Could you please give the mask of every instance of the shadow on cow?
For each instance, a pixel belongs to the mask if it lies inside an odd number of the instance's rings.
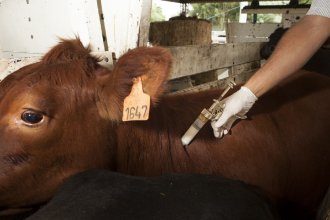
[[[5,214],[46,202],[52,197],[60,184],[70,176],[89,169],[106,169],[135,176],[156,176],[168,173],[192,173],[223,176],[257,186],[267,194],[284,219],[309,219],[314,215],[330,182],[329,168],[330,164],[330,138],[329,134],[330,126],[330,78],[325,76],[305,71],[301,71],[293,77],[275,88],[257,102],[249,114],[249,119],[240,122],[233,127],[232,134],[220,139],[214,138],[211,127],[206,125],[192,143],[186,148],[182,146],[180,138],[203,108],[210,106],[213,98],[219,97],[220,91],[209,91],[192,94],[174,95],[165,95],[167,78],[170,72],[172,58],[168,50],[159,47],[139,48],[129,51],[119,59],[112,71],[98,65],[98,59],[90,55],[90,50],[83,47],[79,39],[62,41],[47,53],[40,62],[25,67],[11,74],[0,83],[0,185],[0,206]],[[143,89],[151,98],[151,110],[149,120],[143,121],[122,122],[123,102],[130,92],[134,81],[137,77],[141,77]]]

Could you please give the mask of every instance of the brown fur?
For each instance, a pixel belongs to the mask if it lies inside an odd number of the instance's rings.
[[[239,122],[232,130],[232,134],[220,139],[214,139],[210,125],[206,125],[191,144],[186,148],[181,145],[180,138],[203,108],[210,106],[213,98],[218,97],[221,91],[210,91],[193,94],[170,96],[163,96],[166,80],[170,71],[171,57],[166,49],[157,47],[149,48],[138,48],[128,52],[119,59],[113,71],[109,71],[97,64],[97,59],[89,55],[89,50],[82,47],[81,42],[77,39],[62,42],[48,53],[40,62],[23,68],[4,79],[0,84],[0,188],[0,205],[3,209],[27,207],[47,201],[58,187],[67,177],[84,170],[95,168],[104,168],[135,175],[151,176],[174,172],[186,172],[222,175],[256,185],[266,192],[278,207],[291,219],[304,219],[315,211],[330,182],[329,170],[330,164],[329,132],[330,128],[330,104],[327,100],[330,95],[330,78],[308,72],[301,72],[260,99],[249,113],[249,119]],[[123,100],[131,90],[132,80],[141,75],[145,92],[151,96],[153,109],[147,122],[121,122]],[[42,113],[45,120],[40,124],[29,126],[22,122],[21,115],[27,109]]]

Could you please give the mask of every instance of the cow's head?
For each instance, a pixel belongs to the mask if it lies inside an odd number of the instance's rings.
[[[60,183],[67,177],[80,171],[92,168],[111,168],[113,162],[111,157],[115,147],[115,138],[110,135],[122,117],[123,103],[124,98],[130,93],[133,82],[136,77],[141,76],[144,93],[151,95],[151,103],[155,103],[164,90],[164,84],[170,71],[171,57],[167,49],[155,47],[132,49],[120,58],[112,71],[100,66],[97,58],[91,56],[89,48],[84,48],[79,39],[73,40],[64,40],[46,54],[40,62],[25,67],[13,73],[4,79],[0,84],[0,205],[1,209],[27,206],[39,203],[48,199]]]

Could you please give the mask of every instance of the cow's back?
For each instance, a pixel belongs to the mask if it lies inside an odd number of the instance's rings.
[[[241,180],[259,186],[268,192],[275,201],[282,205],[292,204],[298,208],[309,210],[316,209],[330,181],[328,170],[330,166],[330,138],[328,134],[330,127],[330,104],[327,100],[330,95],[330,78],[321,75],[304,72],[296,75],[297,79],[282,84],[257,101],[252,110],[248,113],[249,119],[237,123],[232,129],[232,134],[220,139],[214,138],[211,126],[209,124],[204,127],[189,146],[185,147],[180,143],[180,138],[199,114],[203,108],[208,108],[212,103],[212,99],[220,96],[220,91],[211,91],[188,95],[170,96],[163,99],[158,107],[151,114],[150,120],[146,123],[134,122],[119,127],[118,134],[118,158],[125,163],[118,163],[118,170],[127,173],[138,175],[156,175],[168,172],[191,172],[211,174],[221,174],[227,177]]]

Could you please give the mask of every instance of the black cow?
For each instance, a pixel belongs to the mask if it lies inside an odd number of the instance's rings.
[[[135,177],[104,170],[91,170],[76,175],[68,179],[61,187],[53,199],[36,213],[28,218],[28,220],[71,220],[75,219],[79,220],[120,219],[141,219],[145,220],[150,219],[164,220],[187,219],[203,219],[232,220],[240,219],[251,220],[272,220],[278,219],[276,214],[265,196],[255,187],[246,184],[240,181],[232,180],[219,176],[215,176],[192,174],[177,174],[165,175],[157,177]]]

